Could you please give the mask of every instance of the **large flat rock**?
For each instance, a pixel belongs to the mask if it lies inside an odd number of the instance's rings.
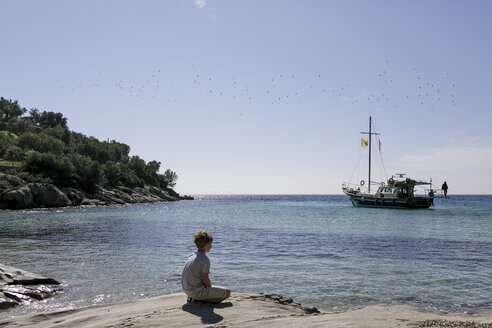
[[[27,303],[44,299],[52,296],[60,289],[55,287],[61,283],[53,279],[46,277],[27,271],[7,265],[0,264],[0,310],[7,309],[23,303]]]
[[[406,306],[371,306],[363,309],[331,314],[312,314],[312,310],[281,297],[259,294],[233,294],[226,302],[219,304],[194,303],[186,304],[186,296],[183,292],[169,295],[135,301],[131,301],[64,311],[17,317],[0,321],[0,327],[82,327],[86,328],[95,327],[210,327],[218,328],[233,327],[372,327],[376,328],[411,327],[460,327],[481,328],[492,327],[492,311],[484,311],[472,314],[456,314],[448,315],[432,313]]]

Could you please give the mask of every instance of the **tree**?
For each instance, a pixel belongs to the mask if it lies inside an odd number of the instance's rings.
[[[167,169],[164,174],[164,179],[167,183],[167,186],[171,188],[173,188],[176,184],[176,180],[178,179],[178,175],[174,172],[169,169]]]
[[[127,164],[124,164],[120,166],[121,174],[121,182],[127,187],[144,187],[144,181],[138,177],[135,173]]]
[[[0,111],[2,122],[4,123],[8,122],[11,118],[20,116],[26,112],[26,109],[22,107],[19,105],[17,99],[16,101],[8,100],[2,97],[0,97]]]
[[[24,158],[25,154],[25,152],[19,147],[14,145],[10,145],[8,149],[6,150],[5,155],[5,159],[9,160],[10,161],[20,161]]]
[[[3,156],[11,146],[15,145],[18,137],[14,134],[8,131],[0,131],[0,156]]]
[[[27,158],[23,166],[23,170],[28,172],[35,176],[39,175],[57,185],[65,186],[69,186],[73,185],[76,171],[75,167],[67,157],[63,155],[58,155],[51,153],[44,153],[42,154],[36,151],[28,151]]]
[[[90,159],[89,157],[80,155],[81,154],[72,153],[69,157],[71,161],[75,168],[75,172],[74,179],[79,187],[91,193],[97,192],[97,185],[102,181],[103,173],[102,169],[99,163]]]
[[[113,162],[112,161],[108,161],[102,165],[102,168],[108,185],[112,186],[116,186],[120,184],[121,176],[121,171],[119,166]]]
[[[163,188],[172,187],[176,184],[177,174],[168,169],[164,174],[158,174],[162,163],[154,160],[147,162],[138,156],[129,157],[130,149],[128,145],[113,140],[101,141],[96,138],[69,130],[66,119],[61,113],[42,111],[32,107],[27,116],[23,116],[27,111],[16,102],[0,97],[0,157],[13,161],[23,161],[22,166],[17,169],[18,175],[25,177],[27,181],[36,182],[48,182],[63,186],[69,186],[78,187],[90,192],[94,192],[99,184],[105,183],[109,185],[124,185],[128,187],[143,187],[145,184]]]
[[[147,168],[149,172],[157,173],[159,171],[161,163],[154,160],[147,163]]]
[[[29,132],[35,133],[38,129],[37,128],[28,118],[24,117],[17,117],[11,119],[4,125],[6,130],[13,133],[17,135],[20,135],[24,133]]]
[[[63,117],[63,114],[61,113],[50,112],[44,111],[41,114],[38,109],[34,108],[30,110],[30,116],[34,124],[42,128],[57,128],[55,127],[67,128],[67,119]]]
[[[44,153],[48,152],[56,154],[61,154],[64,147],[64,143],[60,140],[48,135],[43,133],[37,134],[28,132],[21,135],[17,140],[18,146],[26,150],[33,150]]]

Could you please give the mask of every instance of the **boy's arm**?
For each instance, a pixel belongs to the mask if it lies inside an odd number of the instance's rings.
[[[207,273],[202,273],[202,280],[205,286],[211,287],[212,285],[212,284],[209,278],[209,274]]]

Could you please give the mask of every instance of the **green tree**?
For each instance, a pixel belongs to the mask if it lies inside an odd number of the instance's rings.
[[[97,191],[97,185],[102,182],[103,172],[101,167],[99,163],[86,156],[83,156],[79,154],[73,153],[69,157],[71,162],[75,168],[75,172],[74,179],[79,187],[87,191],[92,193]]]
[[[168,187],[173,188],[176,184],[176,180],[178,179],[178,175],[174,172],[169,169],[167,169],[164,174],[164,179],[166,182]]]
[[[0,109],[1,119],[3,123],[7,123],[11,118],[15,117],[19,117],[26,112],[26,111],[27,110],[19,105],[17,99],[16,101],[8,100],[2,97],[0,97]]]
[[[120,184],[121,180],[121,170],[119,166],[112,161],[108,161],[102,165],[103,172],[109,186],[116,186]]]
[[[36,151],[29,151],[23,166],[23,170],[35,176],[39,175],[57,185],[64,186],[70,186],[74,184],[75,172],[76,170],[70,159],[63,155],[58,155],[51,153],[40,153]]]
[[[30,110],[30,116],[34,124],[42,128],[57,128],[55,127],[67,128],[67,119],[63,117],[63,114],[59,113],[43,111],[41,114],[38,109],[34,108]]]
[[[17,140],[18,146],[26,150],[33,150],[44,153],[49,152],[56,154],[61,154],[64,147],[64,143],[60,140],[48,135],[43,133],[37,134],[28,132],[21,135]]]
[[[14,134],[8,131],[0,131],[0,156],[4,156],[7,151],[11,146],[16,145],[16,141],[18,137]]]
[[[25,152],[19,147],[14,145],[10,145],[8,149],[6,150],[5,155],[5,159],[9,160],[10,161],[19,161],[23,160],[25,156]]]
[[[154,160],[147,163],[147,169],[149,172],[156,173],[158,172],[160,168],[161,162],[158,162]]]
[[[144,187],[144,181],[138,177],[132,169],[126,164],[124,164],[120,166],[121,174],[121,182],[127,187]]]
[[[38,131],[37,127],[27,118],[25,117],[17,117],[10,119],[6,125],[5,124],[5,129],[17,135],[20,135],[27,132],[31,132],[34,133]]]

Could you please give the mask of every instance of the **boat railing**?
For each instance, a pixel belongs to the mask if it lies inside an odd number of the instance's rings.
[[[358,184],[343,182],[342,183],[342,189],[350,191],[359,192],[367,192],[367,188]]]
[[[447,198],[444,194],[443,190],[438,188],[434,188],[430,189],[425,189],[425,192],[428,197],[430,197],[430,193],[432,189],[433,195],[434,193],[433,198]]]

